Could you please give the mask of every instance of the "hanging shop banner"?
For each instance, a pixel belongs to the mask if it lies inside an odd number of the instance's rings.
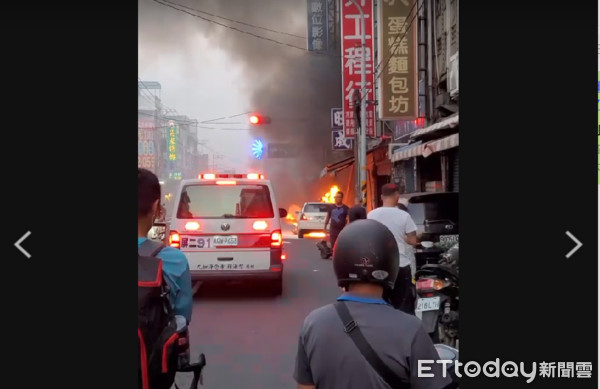
[[[417,9],[415,0],[393,1],[385,0],[380,2],[378,30],[379,34],[379,51],[382,64],[378,71],[380,75],[378,79],[378,91],[380,106],[379,114],[381,120],[413,120],[419,116],[418,105],[418,66],[417,59],[418,55],[417,32],[418,22],[416,16]]]

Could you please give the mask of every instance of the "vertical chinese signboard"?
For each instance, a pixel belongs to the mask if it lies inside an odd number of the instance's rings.
[[[418,117],[418,92],[417,35],[416,8],[415,0],[396,1],[392,0],[384,0],[380,3],[379,12],[379,52],[383,62],[380,71],[379,83],[380,119],[385,120],[412,120]]]
[[[362,35],[361,24],[361,15],[357,7],[350,1],[342,0],[341,15],[342,59],[344,111],[344,134],[348,137],[356,136],[356,126],[361,124],[355,122],[354,103],[355,91],[364,88],[361,83],[362,53],[361,39]],[[373,0],[355,0],[361,7],[365,15],[366,45],[365,49],[366,59],[366,79],[367,101],[374,101],[374,60],[373,55],[374,51],[373,16]],[[367,104],[367,127],[366,136],[375,137],[375,108],[373,104]]]
[[[148,169],[154,172],[156,171],[156,153],[154,137],[155,131],[154,121],[146,120],[138,120],[138,167]]]
[[[329,31],[328,22],[328,4],[327,0],[307,0],[308,14],[308,51],[320,52],[324,52],[328,50],[328,35]]]
[[[169,179],[181,179],[181,172],[179,168],[179,151],[178,147],[179,129],[177,125],[174,121],[169,121],[167,127],[168,134],[167,139],[167,157],[169,169]]]
[[[178,129],[176,125],[173,121],[168,121],[168,126],[167,149],[168,161],[171,163],[177,160],[178,133]]]

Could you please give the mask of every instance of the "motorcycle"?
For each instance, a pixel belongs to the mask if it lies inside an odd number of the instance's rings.
[[[434,343],[441,343],[453,347],[458,347],[459,297],[459,285],[458,258],[459,247],[457,243],[441,256],[439,263],[435,264],[425,264],[415,274],[417,296],[418,294],[416,313],[421,315],[421,319],[425,328],[430,335]]]

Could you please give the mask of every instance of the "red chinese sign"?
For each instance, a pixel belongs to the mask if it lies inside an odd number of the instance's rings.
[[[356,135],[356,128],[361,122],[355,123],[355,114],[354,105],[356,100],[361,101],[355,98],[357,91],[362,89],[361,79],[362,61],[362,47],[361,43],[362,31],[361,27],[362,17],[357,7],[351,1],[342,0],[341,14],[342,56],[342,65],[343,77],[342,81],[344,101],[344,133],[346,137],[352,137]],[[366,59],[366,77],[367,101],[374,101],[374,43],[373,0],[355,0],[361,7],[365,15],[366,45],[365,49]],[[373,104],[367,104],[366,136],[375,137],[375,108]]]
[[[138,167],[148,169],[155,172],[156,164],[156,157],[155,142],[154,138],[155,130],[154,122],[147,120],[138,120]]]

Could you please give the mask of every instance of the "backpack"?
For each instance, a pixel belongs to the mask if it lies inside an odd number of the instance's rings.
[[[178,366],[178,355],[177,350],[179,335],[177,331],[177,325],[169,295],[169,289],[162,272],[162,260],[156,256],[165,246],[161,243],[147,240],[138,248],[138,335],[139,357],[140,364],[138,368],[138,389],[169,389],[173,384]]]

